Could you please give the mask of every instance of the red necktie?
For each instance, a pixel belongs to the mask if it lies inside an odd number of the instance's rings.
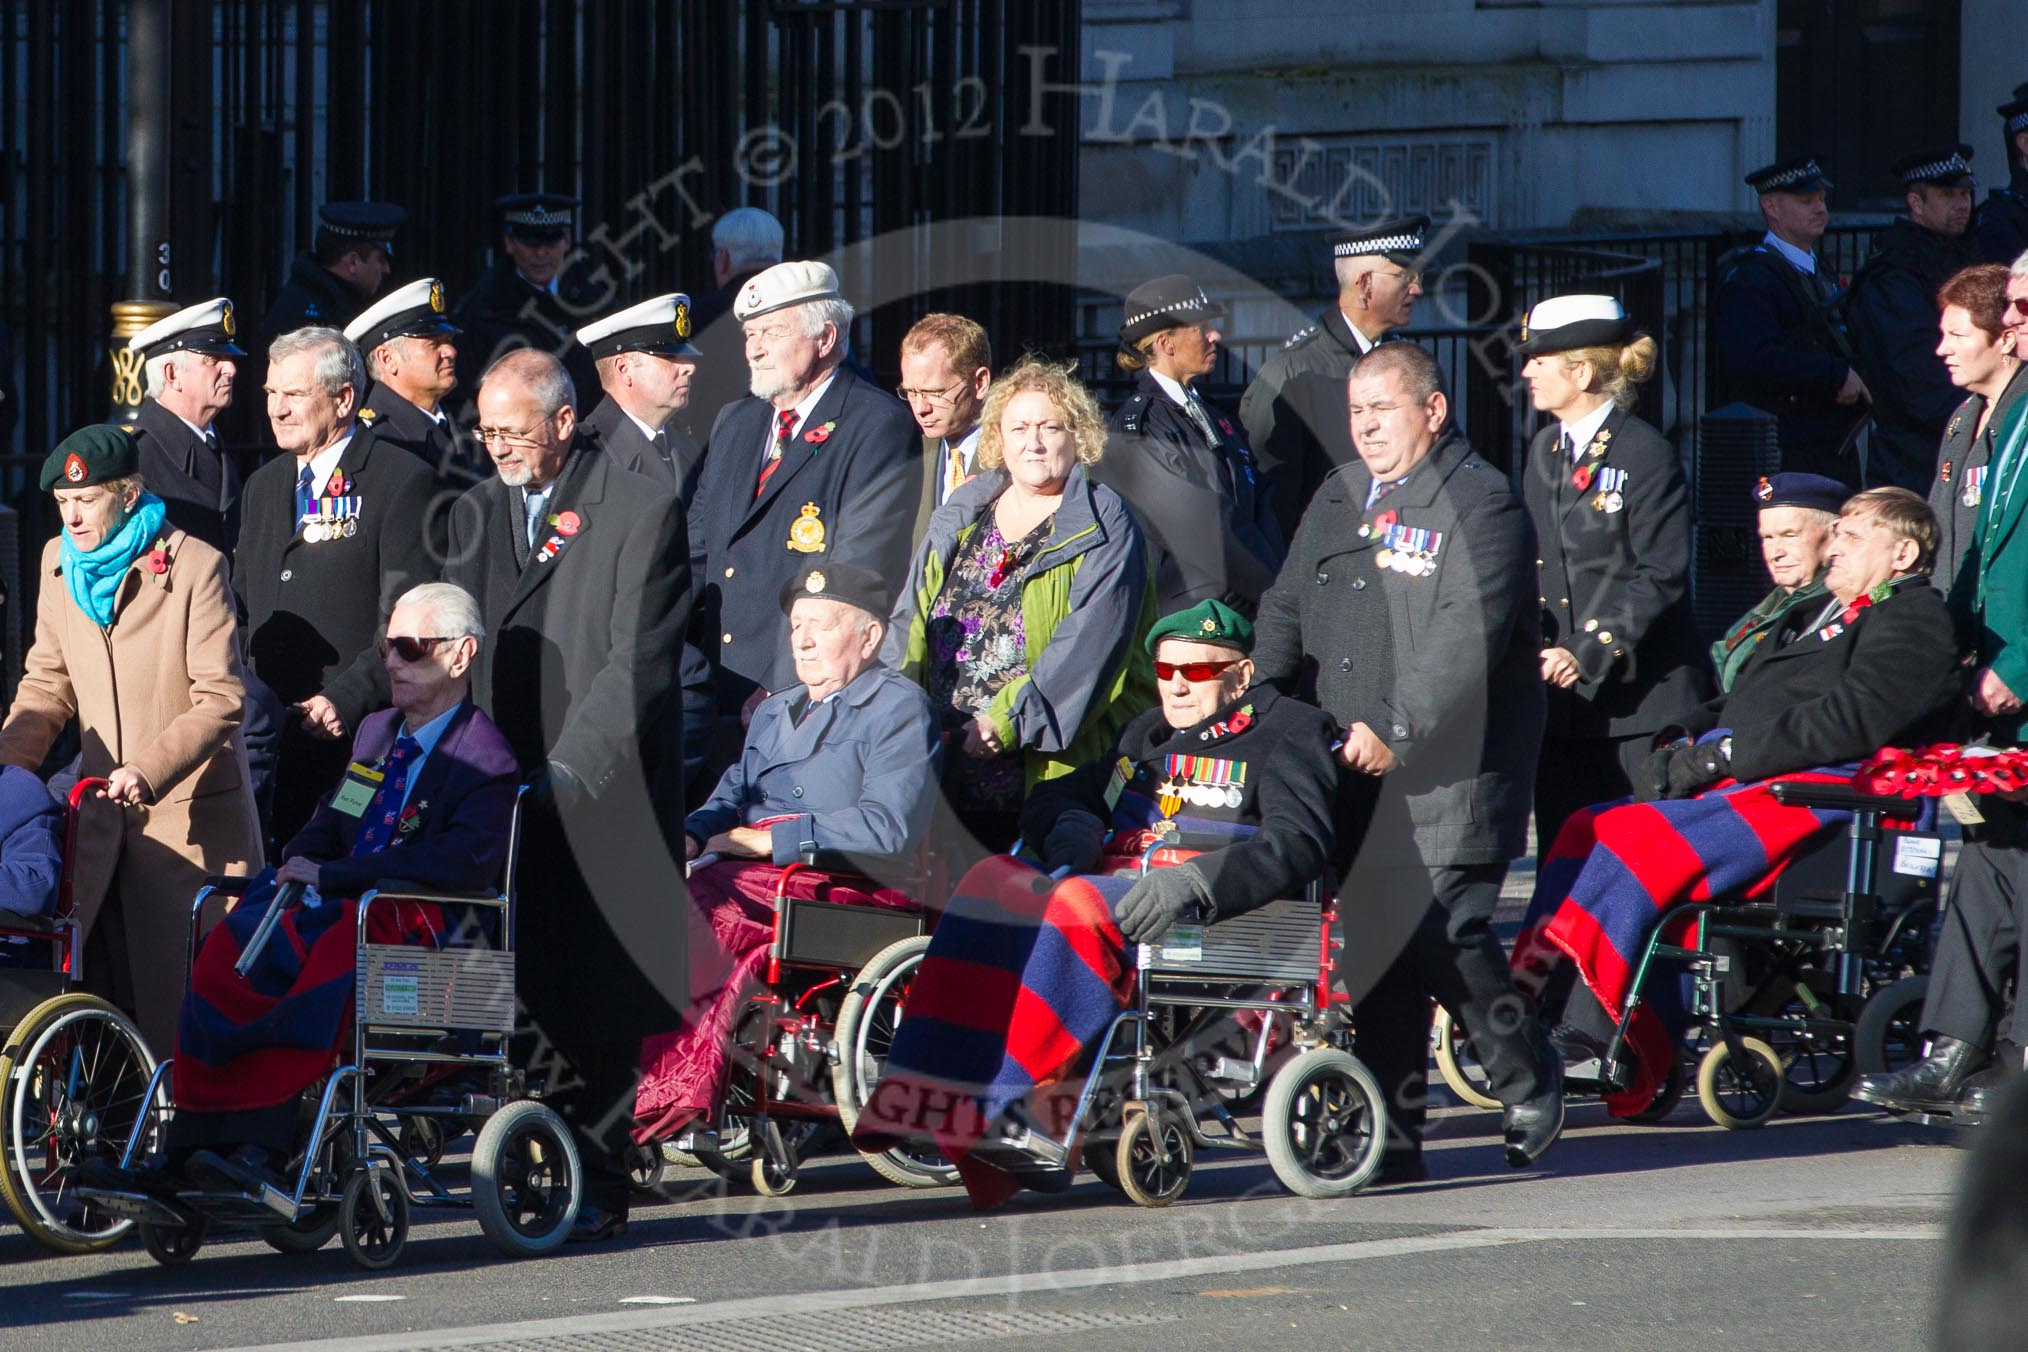
[[[797,417],[794,409],[779,411],[777,415],[777,435],[768,457],[761,468],[756,489],[756,498],[763,492],[769,479],[779,465],[792,437],[796,425]]]

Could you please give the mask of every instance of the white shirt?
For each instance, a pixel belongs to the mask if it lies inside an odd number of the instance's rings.
[[[1361,355],[1371,351],[1375,345],[1375,340],[1369,339],[1359,327],[1350,314],[1344,311],[1341,306],[1341,313],[1358,346]]]
[[[325,497],[325,487],[353,436],[350,432],[332,445],[314,455],[309,462],[312,473],[312,497]],[[301,468],[299,464],[297,476],[300,480]]]
[[[659,429],[652,427],[626,409],[621,405],[621,410],[629,420],[633,422],[650,442],[654,442],[658,434]]]
[[[1187,410],[1190,406],[1190,397],[1184,386],[1174,379],[1150,367],[1148,373],[1173,402]]]
[[[1763,243],[1769,246],[1780,256],[1784,258],[1802,273],[1813,275],[1816,271],[1816,259],[1814,253],[1800,249],[1779,237],[1770,230],[1764,237]]]
[[[1580,455],[1586,450],[1606,419],[1616,407],[1609,398],[1597,408],[1574,423],[1566,422],[1561,423],[1562,432],[1572,449],[1567,454]]]
[[[553,296],[557,295],[558,277],[554,277],[546,284],[537,284],[530,279],[518,267],[514,273],[523,283],[536,290],[545,292]]]
[[[800,435],[811,412],[836,378],[838,367],[834,369],[794,407],[795,422],[790,435],[791,440]],[[771,456],[777,440],[780,410],[770,405],[771,411],[762,452],[762,464]]]
[[[975,471],[977,449],[983,428],[976,425],[954,443],[948,437],[942,440],[943,457],[940,463],[940,473],[938,481],[938,506],[947,500],[952,489],[951,465],[955,462],[960,468],[959,480],[970,477]]]
[[[174,416],[184,423],[192,432],[200,438],[208,441],[211,435],[210,429],[206,427],[201,427],[179,414],[175,414],[170,410]]]

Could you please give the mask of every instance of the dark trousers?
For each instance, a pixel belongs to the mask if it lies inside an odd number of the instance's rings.
[[[1507,955],[1490,927],[1506,871],[1504,864],[1393,870],[1383,886],[1428,888],[1429,905],[1400,953],[1355,1006],[1356,1052],[1374,1074],[1387,1100],[1390,1123],[1389,1155],[1419,1154],[1426,1111],[1430,1003],[1433,998],[1470,1032],[1473,1049],[1501,1103],[1513,1106],[1535,1096],[1543,1087],[1548,1051],[1530,1002],[1514,988]]]
[[[282,850],[307,823],[324,795],[337,787],[350,761],[351,736],[331,741],[308,734],[299,716],[285,712],[279,736],[268,825],[269,862],[280,864]]]
[[[2017,993],[2009,1040],[2028,1047],[2028,1003],[2020,999],[2023,957],[2021,937],[2028,900],[2028,843],[2012,833],[2003,839],[1968,840],[1960,853],[1940,928],[1922,1016],[1923,1031],[1987,1046],[2004,1011],[2008,982],[2013,981]]]
[[[1576,738],[1546,737],[1538,764],[1534,800],[1538,858],[1547,853],[1567,818],[1581,808],[1633,795],[1634,778],[1652,750],[1652,732],[1625,737]]]

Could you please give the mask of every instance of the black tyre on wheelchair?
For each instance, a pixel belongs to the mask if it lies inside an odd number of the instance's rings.
[[[1742,1037],[1737,1040],[1738,1052],[1723,1037],[1715,1041],[1700,1061],[1697,1083],[1700,1102],[1713,1122],[1728,1129],[1752,1129],[1764,1125],[1779,1107],[1786,1074],[1780,1057],[1762,1038]]]
[[[568,1128],[555,1112],[539,1102],[525,1100],[506,1105],[486,1122],[473,1151],[471,1189],[475,1213],[485,1235],[508,1256],[522,1257],[549,1251],[565,1241],[576,1218],[583,1187],[580,1159]]]
[[[835,1056],[832,1087],[841,1125],[849,1138],[879,1080],[906,1003],[909,983],[931,941],[927,935],[901,939],[874,956],[857,974],[841,1006],[835,1028]],[[957,1182],[957,1170],[933,1147],[901,1146],[878,1152],[860,1151],[863,1158],[881,1177],[906,1188],[944,1187]]]
[[[1195,1157],[1190,1126],[1172,1109],[1157,1103],[1129,1105],[1115,1148],[1115,1168],[1121,1190],[1139,1206],[1166,1207],[1179,1198],[1187,1188]]]
[[[1861,1010],[1852,1041],[1859,1072],[1870,1074],[1906,1069],[1922,1058],[1921,1010],[1927,993],[1928,975],[1913,975],[1902,978],[1872,995]]]
[[[1349,1051],[1321,1046],[1301,1053],[1275,1075],[1264,1097],[1262,1131],[1266,1155],[1279,1180],[1296,1195],[1314,1198],[1347,1197],[1363,1188],[1379,1170],[1386,1142],[1386,1113],[1382,1093],[1367,1068]]]
[[[185,1225],[177,1226],[141,1221],[135,1225],[144,1249],[153,1260],[164,1267],[176,1267],[190,1262],[201,1249],[208,1226],[203,1216],[193,1216]]]
[[[399,1259],[407,1240],[410,1221],[410,1206],[407,1192],[396,1167],[384,1164],[356,1169],[348,1181],[339,1208],[337,1228],[347,1254],[361,1267],[375,1271],[389,1268]]]

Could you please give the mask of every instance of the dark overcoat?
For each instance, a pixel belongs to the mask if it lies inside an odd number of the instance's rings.
[[[216,447],[152,397],[142,401],[132,428],[139,456],[139,472],[148,491],[163,499],[169,525],[229,556],[238,526],[238,501],[242,485],[237,467]]]
[[[563,362],[573,382],[579,406],[589,403],[600,389],[594,358],[575,337],[575,330],[599,316],[610,299],[585,283],[578,270],[567,266],[557,277],[554,289],[535,287],[521,276],[510,258],[503,256],[493,263],[454,309],[453,322],[463,331],[457,344],[461,394],[475,398],[481,378],[495,360],[518,348],[531,347],[551,354]]]
[[[1929,491],[1929,503],[1938,520],[1939,535],[1933,570],[1935,585],[1948,596],[1959,564],[1974,538],[1990,472],[1996,433],[2028,391],[2028,364],[2018,368],[1996,402],[1983,430],[1979,424],[1986,405],[1984,397],[1973,393],[1960,404],[1947,423],[1938,450],[1935,480]]]
[[[1930,231],[1905,218],[1894,221],[1878,239],[1846,298],[1846,313],[1859,368],[1869,390],[1874,423],[1867,478],[1873,484],[1890,483],[1921,493],[1934,478],[1939,437],[1962,396],[1936,352],[1939,334],[1938,290],[1949,277],[1972,260],[1967,241]]]
[[[1721,259],[1714,301],[1713,329],[1732,396],[1776,416],[1783,468],[1818,473],[1858,486],[1860,466],[1856,455],[1846,448],[1848,434],[1864,416],[1862,408],[1839,405],[1835,398],[1854,365],[1854,353],[1837,311],[1838,294],[1819,259],[1818,273],[1806,275],[1764,242]]]
[[[1362,463],[1348,464],[1327,480],[1305,515],[1279,577],[1262,601],[1254,654],[1259,676],[1321,707],[1343,725],[1366,722],[1402,762],[1382,779],[1364,858],[1400,853],[1404,862],[1436,867],[1505,862],[1524,853],[1528,810],[1545,715],[1539,668],[1539,606],[1528,598],[1534,546],[1525,510],[1502,477],[1449,431],[1401,484],[1368,509],[1371,476]],[[1341,864],[1360,840],[1348,837],[1341,814],[1337,852]],[[1390,567],[1405,550],[1414,572]]]
[[[1557,453],[1560,425],[1552,420],[1531,440],[1522,493],[1537,541],[1542,647],[1565,647],[1576,657],[1582,675],[1574,688],[1547,690],[1549,736],[1581,738],[1624,737],[1690,724],[1714,691],[1707,654],[1698,640],[1689,602],[1691,530],[1689,497],[1675,448],[1645,421],[1615,409],[1574,458]]]
[[[1967,235],[1976,261],[2011,265],[2028,247],[2028,188],[2024,188],[2022,170],[2016,169],[2014,183],[1990,190],[1987,200],[1979,205]]]
[[[1344,461],[1332,458],[1316,423],[1319,411],[1329,420],[1327,401],[1298,395],[1311,379],[1323,390],[1336,389],[1341,406],[1349,373],[1364,350],[1340,308],[1333,303],[1314,324],[1297,331],[1265,359],[1240,400],[1240,418],[1260,471],[1271,491],[1273,509],[1285,541],[1293,539],[1301,514],[1325,477]],[[1325,402],[1324,410],[1311,406]]]
[[[639,426],[608,394],[586,415],[585,422],[597,430],[606,453],[618,466],[648,478],[686,504],[691,500],[702,459],[702,449],[688,434],[680,415],[673,416],[662,430],[660,443],[644,434]]]
[[[264,360],[267,346],[278,336],[306,326],[330,327],[341,331],[364,309],[366,302],[352,287],[315,261],[313,254],[308,249],[293,255],[285,282],[261,323],[258,340],[260,358]]]

